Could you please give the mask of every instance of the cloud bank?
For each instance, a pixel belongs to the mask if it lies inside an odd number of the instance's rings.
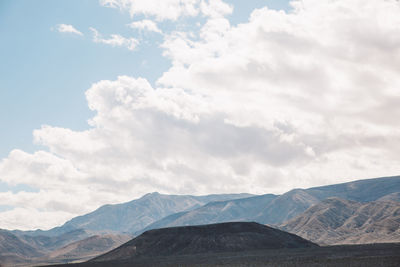
[[[280,193],[295,187],[306,187],[363,178],[397,174],[400,155],[400,130],[397,119],[400,115],[400,76],[400,5],[398,1],[350,0],[322,1],[312,0],[292,1],[292,12],[277,11],[266,8],[254,10],[247,22],[234,27],[222,16],[212,14],[217,8],[206,10],[201,5],[222,4],[222,1],[170,1],[175,10],[160,14],[150,8],[152,1],[107,0],[101,4],[128,10],[133,15],[140,13],[151,15],[160,20],[177,19],[184,14],[209,14],[198,36],[176,31],[164,35],[163,55],[171,60],[172,65],[153,86],[144,78],[121,76],[114,80],[105,80],[94,83],[86,92],[87,104],[96,114],[89,122],[90,130],[78,131],[45,125],[33,133],[35,141],[49,149],[31,154],[16,149],[0,162],[0,180],[12,185],[25,184],[41,190],[38,192],[0,193],[0,204],[20,207],[0,214],[0,228],[48,228],[74,216],[90,211],[102,204],[126,201],[152,191],[181,194],[225,193],[229,192]],[[29,222],[19,219],[27,214],[34,218]],[[45,221],[37,219],[42,216],[51,219]]]

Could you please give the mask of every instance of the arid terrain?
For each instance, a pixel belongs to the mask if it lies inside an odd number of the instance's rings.
[[[112,205],[105,205],[90,213],[74,218],[62,225],[46,231],[16,231],[0,230],[0,264],[7,266],[27,266],[84,262],[108,252],[116,248],[125,248],[127,255],[133,255],[129,245],[143,238],[142,233],[157,233],[159,228],[182,227],[231,222],[255,222],[291,233],[321,246],[336,245],[387,243],[400,242],[400,176],[364,180],[305,189],[294,189],[281,195],[267,194],[261,195],[239,194],[227,194],[202,196],[178,195],[165,195],[154,192],[129,202]],[[170,240],[164,235],[150,242],[146,241],[150,247],[156,248],[149,259],[134,244],[136,257],[131,259],[136,262],[146,261],[161,257],[168,257],[168,261],[185,260],[188,253],[197,255],[193,263],[201,259],[213,261],[232,251],[220,248],[230,243],[230,249],[237,246],[239,253],[235,259],[261,257],[264,263],[270,258],[279,259],[264,250],[266,246],[255,245],[249,241],[266,242],[270,239],[243,232],[239,240],[222,238],[218,241],[220,245],[216,246],[216,241],[199,245],[201,240],[212,240],[207,238],[197,240],[198,245],[193,247],[189,246],[191,234],[185,235],[179,240]],[[353,253],[350,258],[341,252],[341,247],[327,247],[295,253],[298,249],[286,251],[285,246],[275,244],[268,249],[283,249],[287,255],[282,259],[298,257],[303,253],[307,259],[313,259],[314,255],[328,255],[331,248],[342,260],[347,260],[354,256],[356,260],[362,262],[368,257],[382,260],[381,253],[388,260],[397,253],[389,254],[396,251],[397,245],[386,245],[387,253],[381,251],[381,245],[372,245],[370,254],[363,254],[366,248],[362,246],[346,247]],[[178,243],[189,251],[171,254],[168,249],[179,247]],[[317,256],[317,261],[326,260],[324,256]],[[261,249],[265,252],[254,252]],[[302,255],[299,260],[304,260]],[[120,258],[112,260],[124,260]]]
[[[89,262],[77,264],[57,265],[67,267],[73,266],[84,267],[133,266],[143,267],[156,266],[194,266],[198,267],[215,266],[264,266],[301,267],[315,266],[340,267],[344,266],[353,267],[398,267],[400,263],[400,244],[394,244],[347,245],[299,249],[295,248],[290,249],[245,251],[239,252],[213,253],[204,253],[193,255],[183,255],[167,257],[145,257],[121,261],[93,262]]]

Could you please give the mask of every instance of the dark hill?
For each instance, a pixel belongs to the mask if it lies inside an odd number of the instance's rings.
[[[276,229],[253,222],[233,222],[226,223],[195,226],[177,227],[158,229],[148,231],[117,248],[107,253],[92,260],[93,261],[114,261],[127,260],[142,257],[165,256],[190,255],[202,253],[237,252],[265,249],[300,248],[317,247],[317,245],[298,236]]]

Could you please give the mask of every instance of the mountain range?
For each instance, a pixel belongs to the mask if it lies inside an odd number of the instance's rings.
[[[281,195],[265,194],[266,195],[234,194],[200,196],[182,195],[168,195],[152,193],[126,203],[103,206],[88,214],[76,217],[62,225],[47,231],[38,230],[32,231],[0,231],[0,262],[16,264],[39,262],[59,263],[83,260],[99,255],[122,244],[131,238],[151,229],[229,222],[238,222],[253,221],[258,223],[271,225],[296,234],[319,244],[346,244],[380,242],[400,242],[399,229],[400,187],[400,176],[355,181],[346,183],[302,189],[294,189]]]
[[[199,208],[188,211],[173,214],[153,223],[142,230],[146,230],[165,227],[180,226],[214,223],[233,221],[253,221],[264,224],[278,225],[299,215],[312,206],[327,198],[335,197],[354,201],[367,202],[387,198],[397,198],[400,191],[400,177],[389,177],[364,180],[334,185],[310,188],[311,189],[295,189],[281,195],[273,195],[269,194],[241,199],[212,202]]]
[[[375,243],[396,242],[400,241],[400,202],[382,200],[373,202],[363,203],[337,198],[329,198],[311,207],[301,215],[283,224],[280,229],[294,233],[307,239],[322,245],[345,244],[356,244]]]

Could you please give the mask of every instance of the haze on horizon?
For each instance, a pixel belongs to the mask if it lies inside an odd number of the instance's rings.
[[[36,2],[8,0],[0,2],[0,32],[4,39],[0,45],[0,57],[6,59],[0,67],[0,121],[3,125],[0,147],[0,229],[48,229],[105,204],[125,202],[154,191],[169,194],[253,193],[282,193],[293,188],[304,188],[366,178],[399,175],[400,129],[398,122],[400,115],[400,2],[395,0],[305,0],[281,1],[197,0],[121,0]]]

